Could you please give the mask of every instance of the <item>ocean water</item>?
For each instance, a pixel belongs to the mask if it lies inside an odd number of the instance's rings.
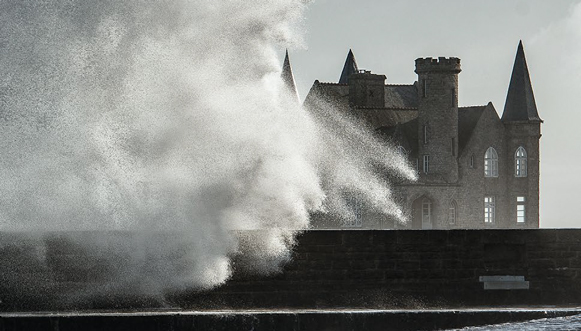
[[[515,331],[525,331],[548,330],[562,331],[569,330],[581,330],[581,315],[575,315],[571,316],[540,319],[523,322],[513,323],[506,323],[475,327],[467,327],[459,329],[449,329],[452,330],[460,330],[479,331],[492,330]]]

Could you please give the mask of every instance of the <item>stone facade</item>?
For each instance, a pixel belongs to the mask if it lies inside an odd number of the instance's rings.
[[[392,85],[384,83],[387,77],[358,69],[353,54],[349,52],[339,83],[315,82],[303,105],[312,112],[317,112],[322,107],[332,107],[355,116],[407,156],[410,164],[418,171],[419,179],[415,182],[395,182],[394,191],[412,222],[400,224],[370,211],[361,211],[357,224],[364,228],[403,228],[426,229],[481,228],[539,228],[539,145],[541,120],[538,116],[522,43],[519,43],[502,120],[491,103],[482,106],[458,107],[458,76],[461,71],[460,58],[418,58],[415,63],[418,80],[410,85]],[[341,225],[314,217],[314,226],[320,228],[333,228]]]

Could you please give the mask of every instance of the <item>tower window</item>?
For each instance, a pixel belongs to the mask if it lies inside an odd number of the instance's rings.
[[[486,196],[484,199],[484,222],[487,224],[494,224],[495,222],[495,197],[493,196]]]
[[[425,79],[423,80],[422,89],[424,99],[426,96],[427,98],[427,79]]]
[[[428,144],[428,127],[429,126],[425,125],[423,127],[423,140],[424,144]]]
[[[457,90],[453,89],[451,91],[451,107],[455,107],[456,103],[456,91]]]
[[[518,196],[517,199],[517,204],[516,208],[517,216],[516,221],[517,219],[517,223],[525,223],[526,217],[526,207],[525,203],[526,199],[524,196]]]
[[[515,176],[518,177],[527,177],[527,154],[525,149],[521,146],[516,150],[515,155]]]
[[[496,151],[493,147],[489,147],[486,152],[485,154],[484,171],[485,177],[498,177],[498,155]]]
[[[473,153],[470,157],[469,164],[470,168],[474,168],[475,163],[474,162],[475,157]]]
[[[429,171],[429,155],[423,155],[423,172],[427,174]]]

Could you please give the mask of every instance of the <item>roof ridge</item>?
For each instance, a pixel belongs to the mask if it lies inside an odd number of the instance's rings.
[[[458,107],[458,109],[472,108],[481,107],[486,107],[489,105],[469,105],[471,106],[466,106]]]

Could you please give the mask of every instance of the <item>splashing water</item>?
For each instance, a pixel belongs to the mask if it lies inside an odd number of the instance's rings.
[[[286,93],[279,76],[281,66],[277,47],[302,43],[296,31],[306,4],[299,0],[255,1],[87,1],[59,0],[27,2],[7,0],[0,2],[0,227],[5,231],[131,230],[151,233],[178,232],[192,247],[186,258],[187,274],[175,275],[164,254],[170,240],[156,241],[154,235],[143,241],[141,249],[130,247],[138,260],[144,258],[140,251],[158,251],[157,258],[147,261],[149,271],[155,270],[155,277],[137,266],[128,278],[161,291],[182,286],[208,289],[224,282],[232,275],[231,256],[241,253],[258,272],[272,272],[288,257],[296,232],[309,228],[309,214],[315,210],[340,208],[338,192],[345,188],[359,192],[383,213],[396,214],[398,209],[391,199],[385,181],[373,174],[371,165],[381,163],[394,174],[411,179],[414,175],[400,156],[344,119],[314,119]],[[235,230],[263,230],[261,235],[240,239]]]

